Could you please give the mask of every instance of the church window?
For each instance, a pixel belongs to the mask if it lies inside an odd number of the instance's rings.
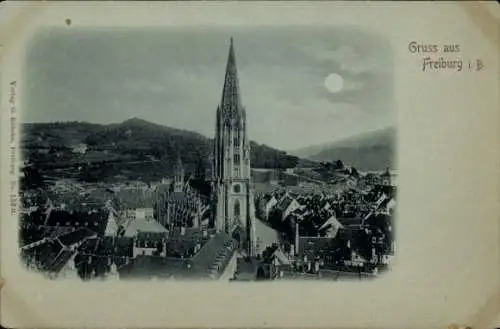
[[[240,205],[239,200],[236,200],[234,206],[234,215],[235,217],[239,217],[240,215]]]
[[[239,164],[240,162],[240,155],[239,153],[235,153],[234,156],[234,162],[235,164]]]
[[[239,146],[240,145],[240,141],[239,134],[235,134],[234,137],[234,144],[235,146]]]
[[[233,189],[235,193],[239,193],[240,191],[240,185],[236,184],[238,185],[234,185]]]

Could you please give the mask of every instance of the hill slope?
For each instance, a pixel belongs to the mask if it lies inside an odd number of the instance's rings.
[[[382,170],[388,167],[394,169],[395,155],[396,129],[393,127],[383,129],[354,136],[335,142],[312,146],[289,152],[296,156],[318,161],[330,161],[341,160],[346,164],[351,165],[362,170]]]
[[[211,167],[210,158],[213,151],[213,139],[191,131],[177,129],[153,123],[138,118],[134,118],[120,123],[104,125],[83,122],[33,123],[25,124],[23,128],[23,142],[24,156],[41,168],[78,168],[83,164],[89,166],[99,165],[100,170],[107,166],[106,172],[99,175],[105,178],[118,172],[127,172],[127,177],[138,177],[147,180],[146,176],[155,179],[171,173],[178,155],[180,156],[187,172],[201,174]],[[252,152],[252,167],[272,168],[279,167],[285,168],[295,167],[298,161],[297,157],[289,155],[285,152],[263,145],[251,142]],[[80,144],[85,144],[87,148],[86,152],[75,152],[74,147]]]

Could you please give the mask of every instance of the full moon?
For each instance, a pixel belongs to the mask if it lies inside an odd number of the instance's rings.
[[[333,73],[327,76],[324,83],[327,90],[332,93],[336,93],[342,90],[344,84],[344,80],[343,79],[339,74]]]

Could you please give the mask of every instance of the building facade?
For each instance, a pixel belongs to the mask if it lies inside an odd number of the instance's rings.
[[[201,217],[206,206],[198,192],[189,186],[188,182],[185,179],[185,171],[179,156],[174,170],[174,176],[171,185],[167,184],[157,187],[156,207],[154,216],[159,223],[165,227],[172,233],[188,228],[198,228],[200,225]]]
[[[252,207],[253,201],[251,187],[250,144],[247,134],[246,111],[241,102],[233,42],[231,38],[221,101],[217,109],[212,177],[215,209],[215,223],[217,231],[224,231],[238,241],[239,245],[251,253],[252,249]]]

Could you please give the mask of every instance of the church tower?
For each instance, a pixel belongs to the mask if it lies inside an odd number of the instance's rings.
[[[216,204],[216,213],[215,224],[218,231],[224,231],[234,237],[245,248],[251,248],[251,235],[252,225],[250,179],[250,144],[247,136],[246,117],[246,111],[241,102],[239,86],[233,42],[231,37],[221,101],[217,109],[213,164],[213,175]]]
[[[184,187],[184,171],[181,159],[179,154],[178,153],[177,162],[175,167],[174,178],[174,182],[173,191],[176,192],[182,192]]]

